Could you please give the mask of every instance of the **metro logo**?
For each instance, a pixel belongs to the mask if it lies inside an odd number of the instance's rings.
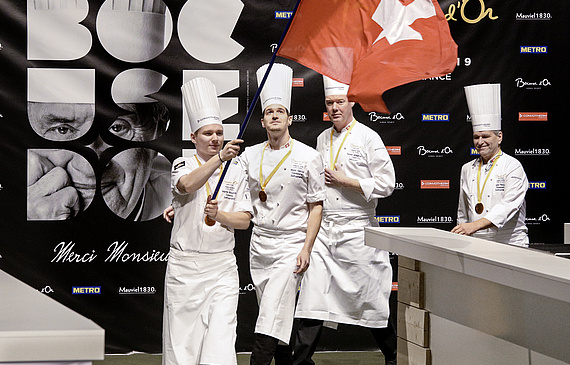
[[[101,287],[99,286],[85,286],[83,287],[80,286],[76,287],[72,287],[72,294],[101,294]]]
[[[523,54],[544,54],[548,53],[548,47],[546,46],[520,46],[520,53]]]
[[[275,11],[275,19],[290,19],[293,13],[292,11]]]
[[[450,180],[421,180],[420,184],[420,188],[423,189],[449,189],[450,187]]]
[[[443,121],[448,122],[449,120],[449,114],[422,114],[422,121]]]
[[[398,215],[385,215],[381,216],[375,216],[375,218],[378,222],[379,223],[400,223],[400,216]]]
[[[540,181],[536,182],[529,182],[529,189],[546,189],[546,182],[544,181]]]

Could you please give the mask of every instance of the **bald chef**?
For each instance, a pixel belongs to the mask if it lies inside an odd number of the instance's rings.
[[[529,243],[525,222],[526,212],[525,194],[528,188],[528,180],[521,163],[501,150],[503,135],[501,128],[501,105],[500,84],[480,84],[465,87],[467,102],[472,122],[474,145],[480,156],[462,166],[461,173],[457,224],[451,232],[519,246],[527,247]]]
[[[279,342],[288,344],[291,336],[297,289],[303,272],[308,268],[313,244],[320,226],[322,211],[322,203],[325,198],[324,167],[321,156],[312,148],[290,137],[289,130],[292,120],[290,109],[292,78],[292,68],[282,64],[274,64],[261,91],[261,104],[263,113],[261,123],[267,133],[268,141],[244,149],[238,160],[248,176],[253,208],[253,228],[250,247],[250,269],[258,300],[259,312],[255,328],[255,340],[251,357],[251,364],[270,364],[275,353]],[[257,72],[258,84],[262,80],[268,65],[263,65]]]
[[[173,162],[172,181],[174,219],[165,282],[163,337],[163,365],[237,364],[235,349],[239,282],[236,260],[233,251],[235,242],[234,229],[248,229],[250,222],[252,210],[246,177],[238,166],[231,166],[228,170],[218,197],[207,204],[213,188],[217,185],[224,164],[230,162],[238,154],[240,140],[229,141],[222,150],[224,138],[216,90],[211,81],[205,78],[195,78],[184,84],[182,90],[192,131],[191,138],[196,147],[196,154],[189,157],[180,157]]]

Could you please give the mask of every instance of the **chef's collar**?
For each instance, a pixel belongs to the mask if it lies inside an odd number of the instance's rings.
[[[290,137],[288,142],[286,143],[282,146],[280,146],[278,150],[286,149],[290,147],[292,142],[292,138]],[[271,144],[267,143],[265,148],[267,148],[271,150],[273,150],[270,145]]]
[[[502,155],[503,153],[502,149],[498,149],[500,150],[486,163],[483,162],[483,164],[487,165],[488,164],[492,164],[494,161],[496,159]],[[479,159],[480,160],[482,161],[482,159],[480,156]]]
[[[353,120],[345,126],[342,128],[340,132],[337,132],[336,127],[335,129],[333,125],[333,128],[335,134],[340,134],[344,132],[349,130],[353,123],[356,123],[356,121],[354,117]]]

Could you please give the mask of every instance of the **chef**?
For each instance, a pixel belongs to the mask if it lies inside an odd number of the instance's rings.
[[[311,267],[303,278],[295,317],[302,319],[296,336],[294,358],[296,364],[313,364],[311,357],[316,348],[324,322],[342,323],[370,328],[375,339],[383,353],[388,364],[396,363],[396,338],[393,328],[389,324],[389,300],[392,282],[392,270],[389,259],[389,253],[365,245],[364,226],[379,226],[375,219],[377,200],[392,195],[395,184],[395,173],[393,165],[381,138],[377,133],[354,118],[352,108],[354,104],[347,99],[348,86],[324,76],[325,104],[328,115],[333,125],[317,137],[317,149],[325,161],[326,200],[323,209],[323,221],[313,249]]]
[[[253,208],[253,228],[250,247],[250,269],[258,300],[259,312],[255,328],[255,340],[251,357],[251,364],[270,364],[279,343],[288,344],[291,335],[297,289],[303,273],[309,266],[311,250],[321,222],[322,203],[325,198],[324,169],[322,158],[314,149],[290,137],[289,130],[292,120],[290,109],[292,78],[292,68],[282,64],[274,64],[262,89],[260,97],[263,115],[261,122],[267,133],[268,141],[246,148],[239,158],[241,166],[247,172]],[[259,84],[269,66],[264,64],[256,73]]]
[[[213,200],[208,199],[218,181],[224,164],[230,162],[238,154],[240,140],[229,141],[223,149],[223,128],[214,85],[207,78],[195,78],[184,84],[182,88],[192,131],[191,138],[196,147],[196,154],[189,157],[180,157],[174,161],[172,169],[172,182],[174,218],[165,282],[165,294],[163,332],[163,365],[176,364],[182,365],[199,364],[237,364],[235,348],[239,283],[236,261],[233,251],[235,242],[233,229],[245,229],[249,227],[252,212],[247,181],[240,168],[232,166],[228,169],[219,196]]]
[[[501,107],[500,84],[481,84],[464,87],[473,129],[473,143],[480,156],[462,166],[461,173],[457,224],[451,232],[519,246],[528,247],[529,240],[525,223],[526,211],[525,195],[528,188],[528,180],[521,163],[501,150],[503,135],[501,128]]]

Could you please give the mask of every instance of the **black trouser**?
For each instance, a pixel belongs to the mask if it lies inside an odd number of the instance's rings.
[[[269,365],[275,356],[275,365],[292,365],[293,361],[292,356],[292,349],[291,345],[278,345],[279,340],[267,335],[256,333],[252,353],[250,360],[250,365]]]
[[[314,365],[315,363],[311,359],[315,351],[322,332],[323,324],[323,320],[307,319],[304,318],[300,320],[300,325],[296,333],[295,340],[295,348],[293,358],[293,365]],[[395,361],[396,357],[396,334],[389,320],[387,328],[370,328],[372,334],[374,338],[385,358],[386,362],[391,361]]]

